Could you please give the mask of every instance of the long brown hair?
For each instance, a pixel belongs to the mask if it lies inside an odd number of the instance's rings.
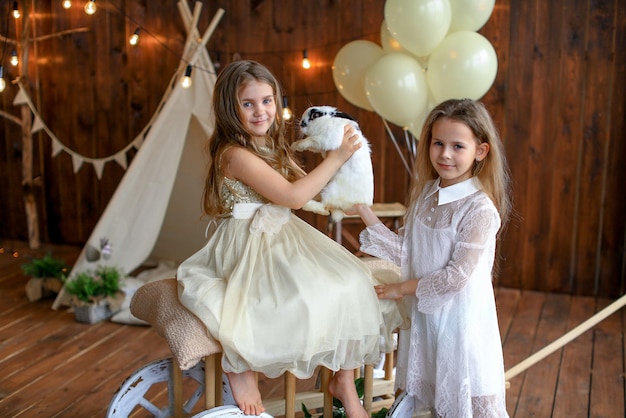
[[[491,116],[482,103],[469,99],[450,99],[439,104],[431,111],[424,122],[419,141],[417,158],[414,166],[409,204],[414,204],[429,181],[440,177],[431,162],[429,150],[432,137],[433,124],[440,119],[446,118],[463,123],[471,130],[479,144],[487,143],[490,148],[486,158],[475,162],[472,171],[472,175],[478,178],[483,186],[483,190],[492,200],[500,215],[502,226],[508,221],[512,206],[510,192],[510,175],[504,151],[503,145]]]
[[[285,122],[282,117],[282,94],[280,84],[268,68],[257,62],[249,60],[231,62],[218,74],[213,93],[212,108],[215,124],[214,130],[207,143],[208,164],[203,197],[203,209],[205,214],[211,217],[218,217],[227,213],[229,209],[225,207],[220,196],[223,182],[223,176],[220,165],[221,158],[225,150],[232,146],[238,146],[246,148],[264,160],[288,180],[292,181],[300,170],[294,163],[294,156],[288,145],[285,135]],[[272,87],[276,106],[276,117],[266,135],[265,148],[259,148],[252,139],[253,135],[245,128],[241,118],[241,104],[238,98],[238,94],[241,88],[251,81],[256,81],[265,83]]]

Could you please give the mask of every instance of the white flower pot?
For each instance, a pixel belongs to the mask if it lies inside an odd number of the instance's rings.
[[[110,318],[113,314],[107,302],[102,302],[97,304],[92,304],[74,307],[76,321],[83,323],[93,324]]]

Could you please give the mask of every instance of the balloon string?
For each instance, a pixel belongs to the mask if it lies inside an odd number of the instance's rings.
[[[393,143],[405,167],[405,168],[409,174],[409,176],[412,172],[405,158],[405,157],[397,143],[396,139],[387,122],[384,118],[381,117],[381,118],[386,129],[388,134],[392,140]]]
[[[412,135],[411,134],[411,138],[409,138],[408,129],[404,129],[404,133],[405,141],[407,145],[407,149],[408,149],[412,158],[411,161],[411,166],[412,168],[416,157],[416,145]]]

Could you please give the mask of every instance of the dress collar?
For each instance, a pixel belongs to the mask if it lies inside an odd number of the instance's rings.
[[[471,178],[459,183],[446,187],[440,187],[440,178],[434,181],[429,192],[427,193],[426,197],[429,197],[439,191],[438,202],[438,206],[456,201],[464,198],[478,191],[482,190],[482,186],[479,179],[475,177],[471,177]]]

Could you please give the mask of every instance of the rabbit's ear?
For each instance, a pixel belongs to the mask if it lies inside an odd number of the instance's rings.
[[[326,113],[321,109],[315,108],[311,108],[311,110],[308,115],[310,121],[321,117],[326,115],[328,113]]]
[[[350,115],[346,113],[340,111],[336,111],[338,112],[335,112],[334,116],[340,118],[351,120],[355,122],[357,122],[357,119]]]

